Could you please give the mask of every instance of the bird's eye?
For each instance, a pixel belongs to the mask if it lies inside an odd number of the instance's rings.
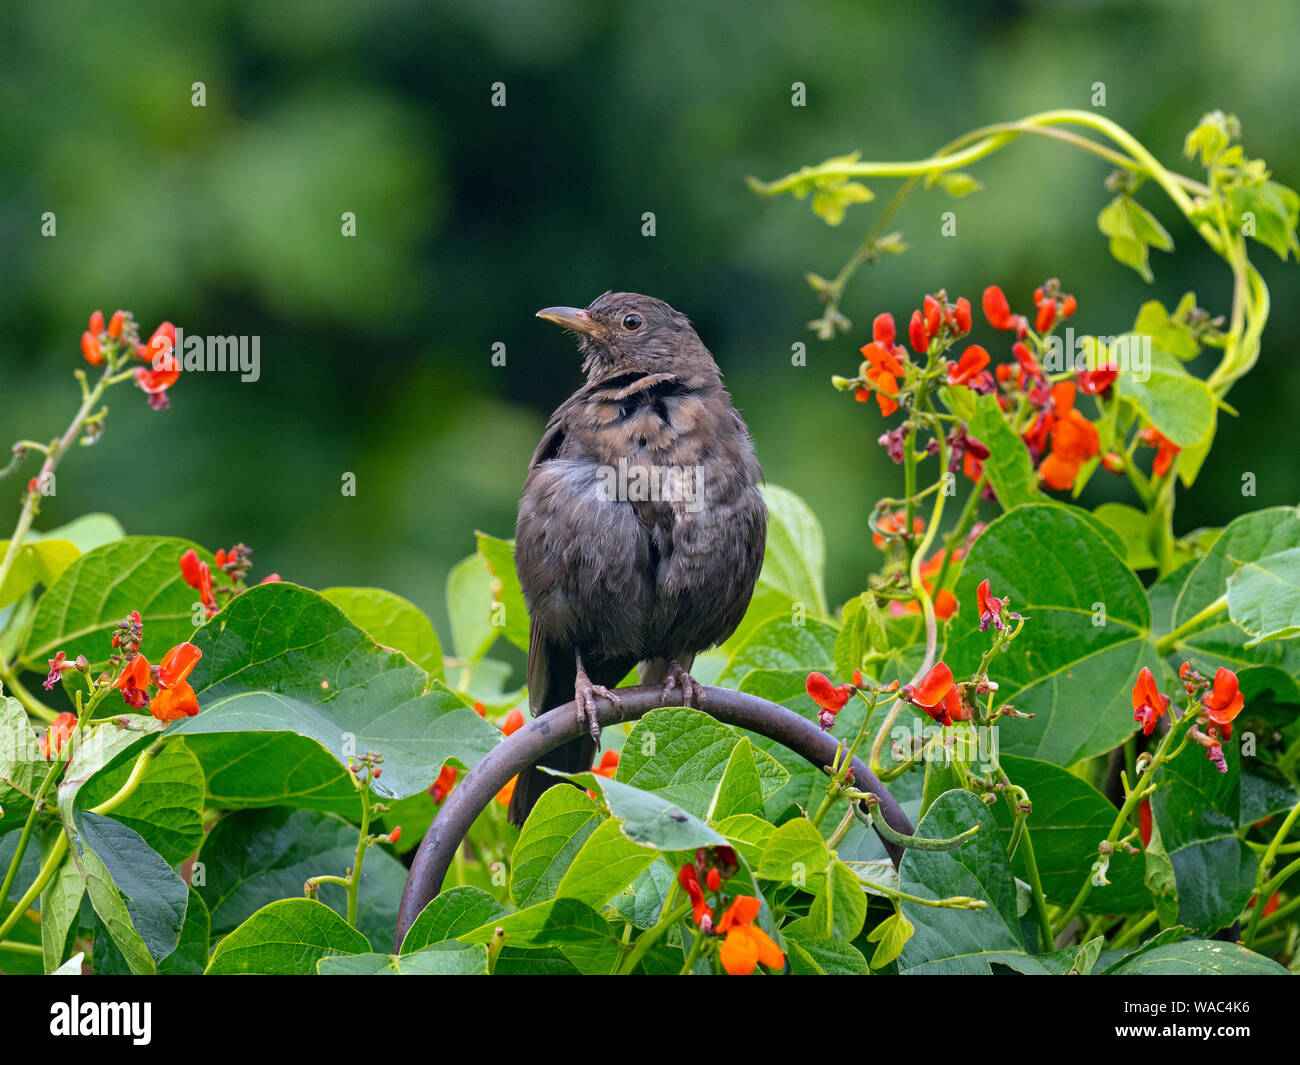
[[[643,323],[642,316],[635,314],[629,314],[623,320],[623,327],[629,331],[633,331],[641,327]]]

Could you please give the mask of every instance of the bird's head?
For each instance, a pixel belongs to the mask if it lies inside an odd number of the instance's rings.
[[[559,306],[542,309],[536,315],[576,334],[584,360],[583,369],[591,376],[599,376],[611,370],[629,369],[650,372],[677,372],[684,361],[698,363],[702,359],[711,367],[712,359],[687,318],[664,301],[637,293],[607,292],[584,308]]]

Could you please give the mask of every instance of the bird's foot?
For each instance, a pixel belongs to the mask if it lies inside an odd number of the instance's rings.
[[[664,706],[683,705],[689,707],[696,707],[702,692],[702,686],[675,660],[668,660],[666,679],[662,697]],[[680,699],[674,696],[674,690],[680,691]]]
[[[577,704],[579,720],[585,724],[593,739],[599,744],[601,733],[601,729],[598,719],[596,699],[600,697],[607,698],[621,713],[622,707],[621,698],[613,691],[604,686],[592,683],[584,671],[578,671],[575,683],[575,700]]]

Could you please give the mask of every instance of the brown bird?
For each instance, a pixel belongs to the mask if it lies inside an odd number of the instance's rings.
[[[749,603],[764,555],[767,513],[757,485],[761,475],[747,427],[724,389],[719,369],[686,317],[662,301],[636,293],[605,293],[586,308],[550,307],[537,315],[577,334],[588,381],[554,412],[532,459],[518,511],[515,560],[531,621],[527,672],[530,706],[535,716],[576,699],[589,733],[553,751],[537,764],[571,772],[589,769],[599,740],[596,696],[620,702],[613,688],[640,662],[643,683],[663,683],[665,705],[694,705],[698,686],[688,673],[696,654],[726,639],[736,629]],[[544,790],[560,781],[534,766],[519,775],[510,806],[510,820],[520,825]]]

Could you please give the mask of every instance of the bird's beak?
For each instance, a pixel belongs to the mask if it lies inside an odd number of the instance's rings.
[[[563,306],[555,306],[543,309],[537,312],[536,316],[556,324],[567,330],[591,337],[603,336],[606,330],[593,319],[585,309]]]

